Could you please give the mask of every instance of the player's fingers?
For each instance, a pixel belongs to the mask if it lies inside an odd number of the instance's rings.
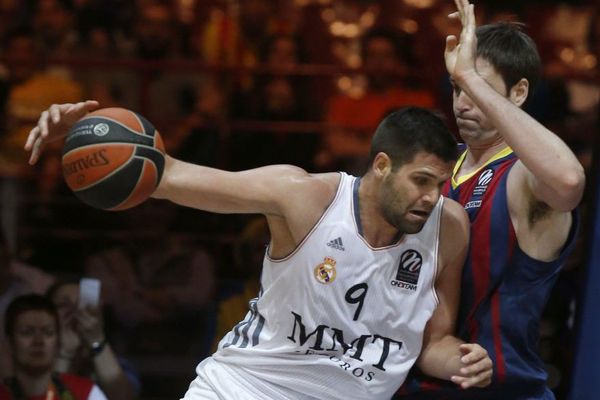
[[[43,141],[41,137],[37,137],[37,138],[34,142],[32,147],[31,154],[29,161],[30,166],[31,165],[35,164],[38,160],[40,154],[43,147]]]
[[[452,35],[450,35],[446,37],[446,39],[445,54],[450,53],[454,51],[457,45],[457,41],[458,43],[456,36]]]
[[[490,384],[492,380],[493,371],[491,370],[487,370],[478,375],[477,380],[473,381],[472,386],[480,387],[484,387]]]
[[[483,372],[474,376],[464,377],[466,376],[457,376],[450,378],[454,383],[460,385],[464,389],[472,387],[485,387],[491,383],[492,372],[491,370],[487,370]]]
[[[462,0],[454,0],[455,5],[457,9],[457,13],[462,14],[462,10],[463,8],[462,4]]]
[[[24,148],[26,151],[30,151],[32,148],[35,141],[39,136],[40,132],[39,127],[36,125],[30,132],[27,138]]]
[[[40,137],[44,138],[48,136],[48,124],[49,112],[46,110],[42,112],[38,121],[38,126],[40,130]]]
[[[61,115],[61,109],[59,105],[55,104],[54,104],[52,105],[51,105],[48,111],[49,112],[49,116],[52,122],[52,123],[56,124],[60,123]]]
[[[465,27],[466,26],[470,33],[475,30],[475,19],[474,8],[474,4],[469,4],[469,5],[466,10],[465,17],[466,23]]]
[[[459,345],[459,350],[462,354],[461,360],[463,363],[467,363],[469,361],[465,357],[474,352],[477,351],[478,345],[473,343],[464,343]]]
[[[470,4],[469,0],[459,0],[461,4],[461,11],[463,12],[463,16],[465,14],[467,10],[470,5]]]
[[[484,348],[477,344],[462,344],[458,347],[463,354],[461,358],[461,362],[465,364],[471,364],[483,359],[487,357],[488,355],[487,351]]]
[[[85,107],[86,112],[92,111],[98,108],[100,104],[99,103],[98,101],[92,100],[86,100],[83,105],[84,109]]]
[[[460,368],[460,374],[464,376],[474,376],[479,374],[485,371],[492,369],[492,363],[488,356],[485,358],[480,360],[469,365],[466,365]]]
[[[460,388],[466,389],[478,383],[477,381],[473,380],[473,378],[466,377],[462,376],[452,376],[451,379],[452,382],[460,386],[462,387]]]
[[[87,113],[96,109],[99,107],[99,102],[94,100],[86,100],[86,101],[74,104],[70,104],[68,108],[65,113],[73,115],[75,119],[79,119],[86,115]]]

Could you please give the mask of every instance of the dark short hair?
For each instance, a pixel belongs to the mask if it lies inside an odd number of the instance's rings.
[[[541,59],[535,43],[532,38],[523,31],[524,24],[516,22],[500,22],[481,26],[476,29],[477,43],[477,56],[488,61],[501,76],[508,91],[523,78],[528,79],[531,95],[540,78],[541,72]]]
[[[57,331],[59,328],[59,319],[57,311],[50,299],[44,296],[36,294],[17,296],[9,305],[5,313],[5,320],[4,331],[6,336],[10,338],[14,337],[16,322],[19,316],[28,311],[44,311],[53,317]]]
[[[395,170],[404,164],[412,161],[417,153],[424,152],[432,154],[447,162],[455,161],[458,156],[457,141],[447,127],[441,115],[429,109],[417,107],[406,107],[391,113],[381,121],[374,134],[371,145],[369,164],[373,162],[377,154],[382,152],[388,155],[392,161],[392,168]]]

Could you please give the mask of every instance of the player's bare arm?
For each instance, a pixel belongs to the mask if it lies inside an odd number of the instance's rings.
[[[460,40],[453,36],[447,38],[445,56],[447,69],[453,81],[490,119],[507,144],[513,149],[520,159],[508,179],[513,181],[513,191],[527,191],[537,200],[546,204],[553,210],[565,212],[572,210],[578,205],[582,197],[585,181],[583,168],[573,153],[563,141],[520,108],[529,94],[529,84],[525,78],[511,88],[505,88],[509,92],[506,96],[495,89],[478,73],[475,67],[475,56],[476,46],[474,6],[466,0],[454,0],[458,11],[450,15],[451,18],[459,19],[462,25]],[[519,204],[514,207],[526,206],[526,204]]]
[[[271,228],[280,234],[280,243],[272,243],[272,250],[281,253],[289,252],[301,241],[320,217],[335,194],[339,180],[339,174],[322,174],[312,175],[297,167],[283,165],[266,167],[240,172],[231,172],[185,163],[166,156],[164,172],[160,184],[152,197],[167,199],[179,204],[207,211],[222,213],[259,213],[267,216]],[[66,136],[72,126],[85,115],[99,107],[98,101],[87,101],[74,104],[55,104],[41,114],[37,124],[31,131],[24,148],[31,152],[30,164],[37,162],[45,144]]]
[[[440,233],[438,277],[436,279],[436,292],[439,299],[439,303],[426,327],[421,355],[417,361],[417,365],[425,373],[431,376],[452,381],[464,388],[475,386],[480,387],[486,386],[491,382],[492,370],[492,363],[485,349],[476,344],[466,344],[454,336],[455,328],[455,322],[459,303],[461,274],[468,247],[469,233],[469,221],[463,208],[457,203],[449,199],[445,199]]]
[[[278,232],[277,238],[288,238],[282,244],[273,243],[272,250],[282,247],[293,250],[313,227],[334,197],[339,179],[339,174],[310,174],[300,168],[287,165],[277,165],[237,172],[232,172],[186,163],[167,156],[163,177],[153,197],[167,199],[181,205],[216,213],[250,213],[263,214],[267,216],[271,230]]]

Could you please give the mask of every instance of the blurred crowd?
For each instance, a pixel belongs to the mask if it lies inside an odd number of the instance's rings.
[[[458,24],[447,19],[455,4],[448,0],[0,0],[0,205],[2,236],[0,255],[0,326],[5,309],[14,298],[27,293],[45,294],[54,284],[92,277],[101,280],[103,306],[94,328],[114,349],[113,365],[128,378],[130,397],[159,398],[163,388],[167,398],[182,392],[192,376],[194,364],[211,351],[217,339],[244,315],[247,301],[257,294],[262,256],[269,239],[263,219],[244,216],[220,217],[151,200],[132,210],[116,213],[97,211],[77,202],[64,185],[57,142],[35,167],[28,166],[22,144],[40,113],[51,104],[96,99],[105,107],[126,107],[145,115],[160,130],[169,153],[186,161],[233,170],[247,169],[274,163],[289,163],[315,172],[342,169],[355,174],[363,173],[371,134],[381,118],[394,109],[410,104],[434,108],[449,116],[448,123],[453,129],[451,91],[443,61],[444,36],[459,32]],[[545,66],[544,79],[526,109],[565,140],[589,169],[598,122],[600,91],[600,9],[593,1],[477,1],[478,24],[506,19],[523,21],[538,45]],[[540,345],[550,371],[551,387],[562,397],[567,388],[578,285],[586,251],[584,227],[579,248],[563,270],[542,325]],[[89,363],[73,363],[74,372],[98,378]],[[0,350],[0,376],[10,375],[10,359]],[[175,366],[181,360],[182,368],[171,370],[160,363],[166,357]],[[81,332],[77,343],[89,341],[90,332]],[[582,221],[586,220],[588,194],[582,205]],[[71,355],[84,358],[74,344]]]

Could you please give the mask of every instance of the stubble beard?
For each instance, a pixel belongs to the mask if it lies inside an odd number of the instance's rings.
[[[382,191],[380,211],[385,221],[397,229],[399,235],[408,234],[414,234],[420,232],[423,228],[425,223],[412,223],[408,221],[404,214],[408,208],[402,198],[402,193],[394,194],[390,188],[392,183],[386,182]]]

